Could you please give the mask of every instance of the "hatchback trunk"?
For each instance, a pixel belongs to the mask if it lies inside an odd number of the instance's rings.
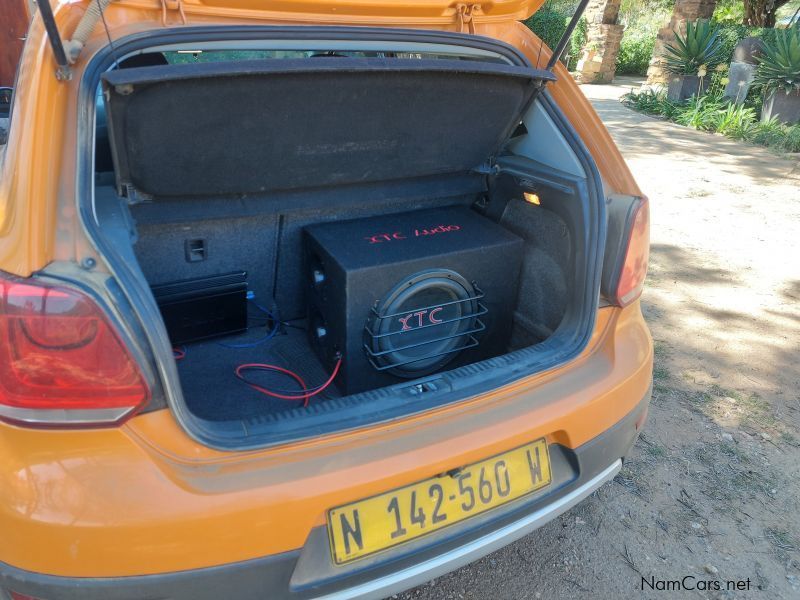
[[[176,52],[151,61],[143,54],[126,65],[103,76],[105,123],[99,122],[95,205],[99,231],[130,270],[120,281],[140,290],[191,290],[231,276],[246,282],[246,330],[241,322],[222,337],[213,335],[215,319],[224,331],[231,309],[210,290],[203,304],[180,304],[167,321],[177,362],[172,397],[190,428],[235,447],[278,442],[394,418],[472,396],[489,383],[495,387],[573,358],[587,342],[597,305],[605,224],[600,182],[591,159],[542,89],[554,76],[502,56],[462,56],[451,54],[382,52],[308,53],[257,60],[229,60],[229,53],[209,51],[201,62],[175,62]],[[362,298],[360,312],[349,304],[341,308],[348,325],[337,328],[340,314],[333,314],[342,283],[314,301],[315,268],[305,240],[310,227],[326,223],[384,223],[386,229],[341,242],[351,252],[370,252],[375,243],[398,244],[397,237],[439,234],[441,260],[429,259],[428,266],[456,265],[453,277],[475,257],[458,259],[458,235],[445,235],[455,223],[428,220],[461,211],[498,235],[520,240],[518,252],[507,248],[491,260],[483,247],[486,274],[466,281],[470,303],[439,340],[434,320],[416,334],[400,368],[386,362],[400,342],[371,339],[370,317],[401,278],[364,279],[346,294]],[[423,295],[402,305],[404,313],[434,308],[434,315],[466,300]],[[198,330],[186,341],[175,331],[175,320]],[[393,219],[415,220],[410,231],[391,231]],[[414,263],[398,248],[396,262],[408,262],[404,275],[414,275]],[[502,267],[509,269],[498,281],[485,278]],[[263,365],[242,378],[240,365]],[[323,335],[337,338],[327,345],[318,343]],[[405,331],[411,317],[399,315]],[[232,310],[241,316],[242,299]]]

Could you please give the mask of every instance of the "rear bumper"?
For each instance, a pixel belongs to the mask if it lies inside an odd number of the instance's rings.
[[[651,399],[649,390],[635,408],[618,423],[593,439],[573,450],[556,444],[551,445],[554,469],[561,474],[546,494],[520,500],[424,538],[419,545],[373,560],[358,561],[345,570],[333,566],[328,556],[325,526],[314,528],[302,549],[257,559],[213,567],[153,575],[98,578],[80,578],[51,576],[22,570],[0,562],[0,590],[12,590],[46,600],[123,600],[163,598],[201,600],[234,597],[240,600],[271,598],[302,599],[312,598],[341,599],[380,598],[414,586],[460,567],[524,536],[572,507],[615,476],[635,440]]]

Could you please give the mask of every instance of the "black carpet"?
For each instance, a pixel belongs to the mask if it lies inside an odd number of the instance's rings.
[[[186,356],[177,363],[186,402],[194,414],[201,418],[214,421],[245,418],[299,407],[303,403],[269,397],[253,389],[235,377],[234,370],[238,365],[246,363],[266,363],[289,369],[301,376],[310,388],[325,382],[329,375],[315,357],[307,341],[305,331],[296,327],[304,327],[304,321],[290,323],[291,327],[285,327],[271,339],[251,348],[230,348],[221,344],[245,344],[255,342],[265,337],[268,332],[264,326],[253,327],[244,334],[186,345]],[[246,377],[269,389],[297,390],[299,386],[293,378],[281,374],[266,372],[249,372]],[[333,384],[323,392],[309,399],[311,404],[341,396]]]

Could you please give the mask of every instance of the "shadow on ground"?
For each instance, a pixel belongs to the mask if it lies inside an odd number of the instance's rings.
[[[616,99],[598,99],[592,103],[615,138],[626,159],[633,160],[643,155],[650,156],[668,157],[678,161],[696,161],[700,156],[705,163],[705,167],[726,174],[778,179],[790,176],[800,177],[800,169],[797,164],[792,165],[780,160],[767,150],[759,147],[746,145],[719,135],[701,132],[646,115],[640,116],[643,121],[651,121],[647,126],[642,126],[641,122],[632,122],[629,115],[631,111]]]

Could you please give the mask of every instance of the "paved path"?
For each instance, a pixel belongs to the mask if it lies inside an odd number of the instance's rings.
[[[642,302],[656,342],[655,393],[646,431],[621,475],[582,504],[540,530],[482,560],[407,593],[402,598],[508,600],[535,598],[800,598],[800,492],[800,367],[800,167],[797,161],[780,159],[766,150],[678,126],[629,111],[617,98],[638,82],[627,79],[616,85],[583,87],[619,145],[652,206],[652,250],[649,280]],[[643,590],[642,577],[662,580],[689,578],[687,583],[718,582],[722,590],[695,590],[678,594]],[[726,591],[727,580],[740,580],[750,591]]]

